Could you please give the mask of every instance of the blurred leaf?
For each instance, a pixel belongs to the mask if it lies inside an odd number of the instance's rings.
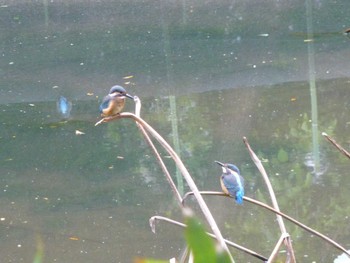
[[[222,252],[218,252],[217,255],[217,261],[215,262],[220,263],[229,263],[231,262],[230,259],[229,255],[224,251],[220,251]]]
[[[36,251],[33,261],[33,263],[41,263],[43,262],[44,250],[44,245],[42,239],[40,235],[38,235],[37,238]]]
[[[217,252],[215,248],[215,244],[212,238],[207,235],[203,227],[198,220],[191,216],[186,218],[186,223],[188,227],[186,228],[185,233],[186,240],[189,246],[189,247],[193,254],[195,263],[200,263],[204,262],[209,263],[230,263],[230,259],[226,252],[224,251]]]
[[[192,216],[187,218],[186,222],[188,227],[186,228],[185,233],[186,240],[193,254],[194,258],[194,262],[199,262],[216,263],[216,254],[214,245],[214,241],[206,234],[202,225]]]

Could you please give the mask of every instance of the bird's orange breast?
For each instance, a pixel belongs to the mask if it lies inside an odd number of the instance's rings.
[[[125,103],[125,98],[113,98],[109,103],[108,107],[102,110],[102,116],[109,116],[114,115],[119,113],[123,110]]]
[[[226,193],[227,195],[231,195],[230,194],[224,184],[222,177],[220,177],[220,181],[221,187],[224,193]]]

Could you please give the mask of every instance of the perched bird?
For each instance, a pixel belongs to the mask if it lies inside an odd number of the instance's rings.
[[[101,117],[102,116],[103,117],[115,115],[119,113],[123,110],[125,103],[125,98],[127,97],[131,99],[134,99],[134,97],[126,93],[126,91],[123,87],[116,85],[111,88],[108,95],[104,97],[104,98],[100,106]]]
[[[219,162],[220,161],[214,161],[222,167],[223,172],[220,178],[221,187],[223,191],[224,192],[229,195],[235,198],[235,199],[238,204],[242,204],[243,202],[244,190],[244,180],[242,176],[240,174],[238,167],[232,164]]]
[[[57,105],[57,111],[60,113],[62,117],[66,119],[70,117],[70,112],[72,108],[72,103],[65,98],[64,96],[60,96],[56,103]]]

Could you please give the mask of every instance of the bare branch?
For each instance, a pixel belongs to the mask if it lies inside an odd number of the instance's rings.
[[[270,256],[267,262],[267,263],[271,263],[274,262],[275,256],[276,258],[278,251],[279,253],[279,250],[285,239],[289,238],[289,234],[282,234]]]
[[[224,239],[224,240],[228,245],[238,249],[259,259],[265,261],[269,260],[265,257],[249,249],[239,245],[231,241]],[[159,220],[167,222],[171,224],[185,228],[187,227],[187,225],[174,220],[170,219],[166,217],[160,216],[154,216],[150,218],[150,224],[153,232],[154,223],[155,225],[156,220]],[[216,239],[216,237],[214,234],[206,232],[207,234],[208,235],[213,238]]]
[[[330,238],[319,232],[309,227],[293,218],[288,215],[276,210],[272,207],[266,204],[259,201],[246,196],[242,197],[246,201],[264,208],[272,212],[281,216],[291,222],[300,227],[306,231],[315,235],[332,245],[339,250],[343,252],[350,257],[350,253],[343,247],[338,243]],[[207,191],[200,191],[201,195],[210,195],[223,196],[231,198],[233,198],[234,197],[230,196],[223,192]],[[187,198],[188,197],[194,194],[191,192],[187,192],[184,196],[182,200],[183,204]]]
[[[245,144],[252,159],[259,170],[264,179],[266,185],[268,189],[273,206],[275,210],[280,211],[276,197],[270,181],[266,172],[261,162],[257,156],[251,148],[246,137],[242,137]],[[296,261],[291,241],[289,237],[285,239],[285,244],[288,249],[289,254],[291,257],[293,262],[297,262]],[[280,215],[277,215],[277,221],[279,225],[282,234],[284,235],[288,232],[287,231],[282,218]]]
[[[328,135],[326,134],[328,133],[323,132],[322,135],[331,143],[342,153],[347,157],[350,159],[350,153],[347,151],[332,138]]]
[[[233,258],[217,225],[214,218],[211,213],[208,207],[200,193],[195,183],[186,168],[177,154],[167,142],[146,122],[141,118],[131,113],[124,112],[119,114],[109,117],[104,118],[100,121],[94,125],[98,125],[104,122],[108,122],[114,120],[122,118],[128,118],[132,119],[139,124],[160,143],[163,147],[169,154],[172,158],[181,172],[191,190],[192,190],[205,217],[212,230],[216,236],[218,241],[222,247],[228,254],[230,256],[231,262],[234,262]]]

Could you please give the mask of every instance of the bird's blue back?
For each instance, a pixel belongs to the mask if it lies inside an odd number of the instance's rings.
[[[103,109],[104,109],[108,108],[109,104],[111,98],[110,95],[106,95],[108,96],[105,96],[101,104],[100,105],[99,109],[102,114]]]
[[[244,180],[242,176],[238,173],[235,171],[239,172],[238,168],[236,166],[237,170],[234,170],[228,166],[228,168],[232,169],[233,170],[229,172],[231,173],[226,173],[222,174],[222,180],[225,186],[229,192],[234,198],[235,196],[236,201],[238,204],[242,204],[243,200],[244,192]]]

